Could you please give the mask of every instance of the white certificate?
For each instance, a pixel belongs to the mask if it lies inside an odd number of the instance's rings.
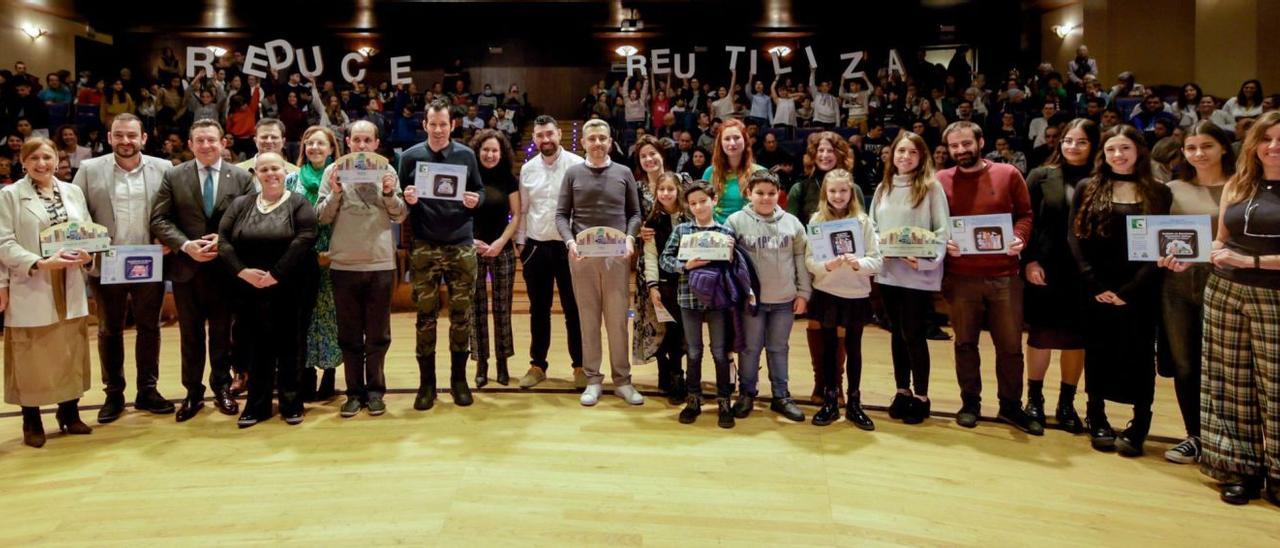
[[[582,257],[622,257],[626,255],[626,246],[627,238],[624,232],[610,227],[598,226],[585,229],[576,235],[575,240],[578,254]]]
[[[1209,215],[1131,215],[1126,218],[1127,224],[1129,261],[1155,261],[1165,256],[1172,256],[1180,261],[1205,263],[1209,261],[1212,239],[1211,219]]]
[[[163,249],[161,245],[130,245],[128,246],[113,246],[101,255],[100,271],[101,275],[100,280],[103,285],[116,284],[141,283],[162,281],[162,262]]]
[[[419,161],[416,165],[414,183],[418,198],[459,201],[463,201],[463,196],[466,189],[467,179],[467,166],[426,162]]]
[[[861,258],[865,252],[863,248],[861,223],[856,219],[851,218],[808,225],[808,243],[811,248],[814,260],[821,263],[831,260],[841,255],[852,254],[857,257]]]
[[[951,238],[959,247],[962,255],[979,254],[1006,254],[1010,244],[1015,237],[1013,230],[1012,217],[1010,213],[999,214],[951,217]]]
[[[389,164],[387,159],[377,154],[369,152],[352,152],[334,161],[334,167],[341,183],[345,185],[350,184],[380,184],[383,176],[387,171]]]
[[[734,247],[734,241],[732,237],[724,233],[713,231],[701,231],[682,236],[677,256],[678,260],[687,261],[693,259],[700,259],[710,261],[727,261],[731,259]]]

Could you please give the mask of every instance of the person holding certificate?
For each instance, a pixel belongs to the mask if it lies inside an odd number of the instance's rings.
[[[1127,215],[1168,215],[1171,199],[1170,189],[1151,178],[1149,154],[1140,131],[1122,123],[1101,135],[1103,160],[1099,162],[1092,178],[1076,191],[1068,239],[1084,285],[1086,306],[1085,357],[1086,390],[1088,397],[1086,424],[1094,449],[1101,451],[1117,450],[1124,456],[1140,456],[1149,430],[1155,383],[1155,337],[1159,306],[1160,268],[1153,262],[1129,261]],[[1104,405],[1109,400],[1133,405],[1133,418],[1129,427],[1117,435],[1108,422]]]
[[[1214,268],[1205,291],[1203,372],[1201,394],[1203,452],[1200,470],[1220,482],[1222,500],[1231,504],[1244,504],[1258,496],[1266,479],[1266,497],[1274,504],[1280,505],[1280,378],[1280,233],[1280,111],[1261,115],[1245,138],[1235,174],[1224,190],[1217,234],[1211,256]]]
[[[100,272],[91,272],[90,284],[96,303],[95,310],[98,322],[98,352],[106,398],[96,417],[99,423],[109,423],[120,417],[125,410],[124,331],[127,316],[132,314],[137,330],[134,355],[137,365],[135,409],[156,414],[173,413],[176,407],[157,391],[160,347],[160,315],[165,292],[164,281],[121,284],[103,284]],[[164,173],[172,164],[163,159],[141,154],[148,138],[142,123],[134,114],[120,113],[113,118],[108,137],[113,149],[113,155],[84,160],[73,181],[84,193],[89,211],[95,221],[110,230],[113,245],[146,245],[153,241],[149,224],[150,211]]]
[[[927,419],[931,411],[931,401],[928,396],[931,365],[926,335],[934,308],[933,296],[942,285],[946,235],[949,231],[949,209],[945,192],[936,177],[926,142],[918,135],[903,130],[887,149],[891,154],[891,161],[885,163],[884,176],[875,191],[869,216],[884,241],[880,248],[883,255],[889,243],[898,243],[891,235],[919,229],[923,234],[924,245],[914,252],[898,251],[885,256],[875,280],[882,295],[891,335],[891,350],[896,390],[889,409],[890,416],[907,424],[918,424]]]
[[[91,255],[83,250],[62,250],[48,257],[41,255],[41,230],[70,221],[89,222],[90,217],[80,188],[53,177],[59,158],[52,141],[34,136],[23,144],[18,155],[26,171],[26,176],[0,191],[0,311],[5,312],[4,347],[5,402],[22,407],[24,444],[40,448],[47,442],[38,407],[56,403],[59,428],[66,433],[76,435],[90,434],[93,430],[80,420],[77,401],[90,386],[90,365],[84,265],[91,260]]]
[[[468,406],[474,402],[466,378],[474,288],[476,280],[477,263],[473,230],[474,209],[484,203],[484,191],[475,154],[468,146],[450,140],[451,123],[449,105],[438,98],[428,106],[423,122],[428,140],[406,150],[400,159],[399,172],[412,230],[413,245],[410,257],[413,293],[417,308],[416,356],[420,373],[420,386],[413,406],[418,410],[429,410],[434,404],[436,385],[436,325],[441,304],[439,290],[442,283],[448,286],[450,323],[449,344],[451,367],[450,387],[455,405]]]
[[[1029,243],[1022,255],[1026,285],[1024,293],[1025,320],[1028,325],[1028,339],[1026,344],[1028,401],[1025,410],[1032,420],[1045,424],[1043,384],[1054,348],[1060,353],[1061,380],[1055,418],[1059,426],[1074,434],[1084,432],[1084,425],[1074,407],[1074,398],[1084,367],[1084,311],[1081,286],[1075,261],[1067,242],[1068,221],[1071,201],[1076,191],[1091,177],[1098,148],[1099,130],[1094,122],[1080,117],[1067,124],[1057,148],[1044,165],[1033,169],[1028,178],[1029,193],[1036,220]]]
[[[1204,290],[1213,268],[1211,263],[1188,263],[1167,254],[1158,261],[1159,265],[1170,270],[1164,275],[1161,291],[1161,325],[1159,342],[1161,373],[1172,375],[1177,399],[1187,437],[1164,454],[1168,461],[1183,464],[1197,463],[1200,459],[1202,347],[1204,299]],[[1212,229],[1216,235],[1222,194],[1229,177],[1235,173],[1236,156],[1228,133],[1208,119],[1194,124],[1188,129],[1181,151],[1186,160],[1184,167],[1187,177],[1167,183],[1172,195],[1171,215],[1210,215]]]
[[[581,141],[588,154],[585,163],[572,166],[565,173],[556,210],[556,225],[561,238],[568,247],[573,287],[582,328],[583,368],[589,382],[579,401],[583,406],[594,406],[602,393],[603,376],[600,371],[603,357],[599,328],[602,322],[607,332],[611,372],[616,395],[633,405],[643,404],[644,398],[631,383],[627,328],[628,314],[628,277],[631,256],[634,252],[634,237],[639,229],[641,220],[636,180],[629,169],[610,160],[609,153],[612,146],[610,128],[606,122],[596,119],[583,124]],[[625,250],[623,256],[583,257],[578,253],[576,235],[591,227],[605,227],[625,233]]]
[[[960,246],[952,240],[947,241],[948,256],[943,292],[951,307],[951,317],[955,333],[956,368],[963,403],[955,422],[964,427],[973,428],[979,419],[982,387],[978,342],[985,317],[996,349],[996,370],[1000,405],[997,418],[1029,434],[1043,436],[1043,425],[1030,419],[1023,410],[1021,399],[1023,378],[1022,331],[1022,283],[1018,256],[1031,234],[1032,213],[1027,187],[1020,172],[1011,165],[988,162],[979,156],[984,145],[981,128],[970,122],[955,122],[942,135],[957,166],[938,172],[938,178],[946,194],[953,224],[958,216],[991,215],[1011,215],[1013,233],[1004,253],[962,254]]]

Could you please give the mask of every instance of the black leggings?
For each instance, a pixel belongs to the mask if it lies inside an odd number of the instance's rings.
[[[850,401],[860,399],[860,385],[862,369],[861,342],[864,326],[861,322],[856,321],[849,325],[843,326],[845,330],[844,349],[845,348],[848,390],[847,394]],[[821,374],[825,388],[824,398],[830,402],[837,401],[840,388],[839,384],[838,349],[838,328],[822,327],[820,331],[823,351],[821,369]]]
[[[928,291],[878,284],[891,332],[891,349],[896,387],[900,390],[910,390],[914,381],[914,394],[927,397],[930,371],[930,357],[925,336],[933,310],[933,294]]]

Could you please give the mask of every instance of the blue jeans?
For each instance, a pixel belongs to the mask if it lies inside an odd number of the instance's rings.
[[[680,308],[687,347],[686,385],[690,395],[702,395],[701,368],[703,352],[702,325],[707,324],[710,335],[711,353],[715,364],[717,393],[717,398],[727,398],[732,395],[733,387],[730,377],[730,367],[728,354],[730,343],[727,339],[728,312],[723,310],[696,310]]]
[[[793,302],[770,304],[760,304],[755,315],[743,313],[743,325],[746,349],[741,354],[741,363],[739,368],[740,394],[756,396],[762,350],[767,353],[767,362],[772,394],[774,398],[783,398],[790,397],[788,387],[788,363],[789,339],[794,321]]]

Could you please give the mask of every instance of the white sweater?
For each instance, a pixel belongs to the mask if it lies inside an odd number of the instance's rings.
[[[879,272],[883,262],[880,252],[874,222],[865,214],[860,214],[858,218],[862,235],[864,256],[857,259],[858,270],[854,270],[845,264],[833,271],[827,271],[825,264],[815,261],[813,257],[813,247],[809,246],[805,261],[806,267],[813,276],[812,289],[843,298],[866,298],[870,296],[872,276]]]

